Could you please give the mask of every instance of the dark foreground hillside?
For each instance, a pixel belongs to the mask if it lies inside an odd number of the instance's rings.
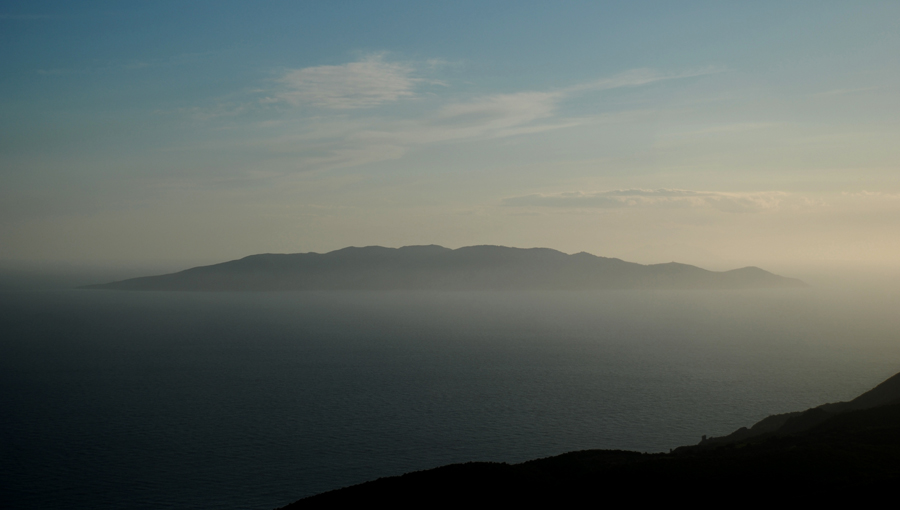
[[[374,481],[313,496],[288,505],[286,509],[333,507],[337,505],[371,505],[381,502],[402,506],[446,504],[465,506],[489,504],[516,505],[583,503],[595,506],[614,501],[671,501],[717,503],[730,506],[750,500],[773,503],[782,498],[819,501],[832,498],[864,500],[872,496],[887,494],[900,485],[900,373],[856,400],[865,403],[813,410],[817,419],[782,423],[781,427],[735,441],[704,442],[697,446],[683,447],[666,454],[647,454],[625,451],[599,450],[580,451],[513,465],[502,463],[471,463],[451,465]]]

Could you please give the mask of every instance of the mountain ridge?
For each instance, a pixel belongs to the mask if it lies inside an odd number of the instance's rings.
[[[114,290],[201,291],[377,290],[583,290],[606,289],[717,289],[806,287],[802,281],[776,275],[753,266],[720,272],[710,271],[695,266],[674,262],[646,265],[581,252],[571,255],[548,248],[514,248],[491,245],[480,245],[451,249],[435,245],[415,245],[398,248],[375,246],[344,248],[325,253],[255,254],[234,260],[162,275],[142,277],[90,286],[86,288]]]

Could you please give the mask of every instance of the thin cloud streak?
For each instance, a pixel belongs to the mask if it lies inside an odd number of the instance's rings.
[[[320,118],[306,122],[298,127],[302,132],[259,141],[255,144],[277,153],[297,155],[295,170],[300,171],[316,171],[351,167],[374,162],[399,159],[415,148],[436,144],[475,140],[496,139],[568,128],[584,124],[586,119],[552,119],[554,108],[540,95],[521,94],[451,105],[423,119],[387,121],[376,119]]]
[[[588,117],[558,117],[559,104],[571,96],[586,92],[639,86],[655,82],[720,72],[715,70],[666,75],[649,69],[631,70],[606,78],[553,91],[529,91],[488,95],[441,105],[434,110],[421,112],[417,118],[391,119],[353,115],[348,110],[361,110],[416,97],[415,87],[421,82],[434,82],[414,75],[416,64],[386,61],[384,54],[376,54],[359,61],[341,65],[312,67],[289,71],[278,80],[282,89],[261,100],[263,104],[277,102],[295,107],[314,107],[335,112],[320,111],[315,117],[302,117],[284,124],[284,129],[290,133],[255,141],[253,145],[281,154],[295,154],[294,171],[317,171],[349,167],[401,158],[412,149],[433,144],[502,138],[545,132],[609,120],[622,114]]]
[[[780,191],[750,192],[744,193],[671,189],[646,190],[642,189],[625,189],[600,192],[584,192],[580,191],[551,194],[534,194],[507,198],[502,201],[502,205],[516,207],[591,208],[619,209],[624,208],[709,208],[732,213],[744,213],[772,211],[788,204],[795,205],[805,203],[804,199]]]
[[[627,87],[639,86],[656,82],[702,76],[721,73],[723,69],[710,67],[701,70],[670,74],[661,73],[651,69],[645,68],[629,70],[610,77],[568,87],[562,90],[562,94],[569,94],[588,91],[599,91]]]
[[[285,88],[274,97],[295,106],[305,105],[325,108],[344,109],[369,108],[415,95],[413,90],[418,80],[412,77],[413,67],[403,63],[385,61],[383,53],[367,57],[361,61],[338,65],[319,66],[293,70],[286,73],[278,80]]]

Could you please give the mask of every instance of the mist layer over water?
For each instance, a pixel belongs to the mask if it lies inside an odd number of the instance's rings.
[[[311,494],[383,476],[470,460],[517,462],[579,449],[598,448],[661,451],[698,441],[701,434],[721,435],[773,413],[805,409],[825,402],[850,399],[900,370],[900,327],[892,317],[900,304],[896,293],[803,290],[671,292],[333,292],[222,294],[88,291],[0,292],[0,494],[16,508],[272,508]]]

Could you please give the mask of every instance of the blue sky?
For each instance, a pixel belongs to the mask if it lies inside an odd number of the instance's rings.
[[[649,262],[683,261],[715,267],[816,262],[892,263],[900,248],[900,131],[900,4],[893,2],[451,2],[440,5],[424,2],[2,2],[0,9],[0,261],[217,261],[260,252],[326,251],[350,245],[483,244],[550,247]]]

